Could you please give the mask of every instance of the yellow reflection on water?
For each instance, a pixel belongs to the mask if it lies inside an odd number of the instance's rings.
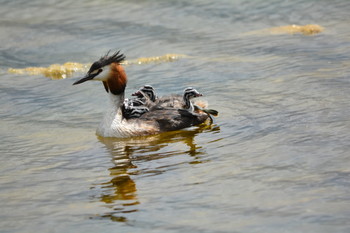
[[[72,76],[73,73],[79,71],[83,71],[87,69],[88,65],[72,62],[67,62],[63,64],[53,64],[47,67],[27,67],[22,69],[10,68],[8,70],[9,73],[19,74],[36,75],[43,75],[50,78],[55,79],[63,79]]]
[[[86,71],[91,64],[84,64],[73,62],[67,62],[63,64],[53,64],[47,67],[28,67],[20,69],[14,68],[9,68],[7,72],[15,74],[38,75],[43,75],[46,77],[53,79],[63,79],[72,76],[76,72],[82,72]],[[176,54],[164,54],[166,55],[151,57],[144,57],[132,60],[127,60],[122,64],[129,65],[155,63],[170,62],[186,57],[186,55]]]
[[[181,54],[164,54],[166,55],[151,57],[143,57],[136,59],[132,60],[128,60],[123,63],[123,64],[127,65],[131,65],[138,64],[138,65],[152,63],[159,63],[170,62],[175,61],[179,59],[188,57],[188,56]]]
[[[273,35],[284,34],[296,34],[309,35],[313,35],[318,34],[324,31],[324,28],[321,26],[316,24],[300,25],[296,25],[292,24],[294,25],[288,25],[270,28],[248,32],[241,34],[242,35],[260,35],[269,34]]]
[[[110,181],[93,185],[101,187],[102,193],[97,199],[109,208],[109,211],[98,216],[102,218],[107,218],[113,221],[124,222],[128,221],[126,214],[138,211],[138,206],[140,202],[138,199],[136,182],[131,178],[141,173],[134,164],[135,161],[141,161],[146,162],[184,153],[190,155],[193,159],[191,163],[196,163],[207,162],[200,159],[200,155],[204,154],[203,148],[195,143],[195,137],[202,132],[217,132],[221,129],[215,125],[211,125],[203,124],[198,127],[194,127],[186,130],[174,131],[151,136],[127,138],[108,138],[98,137],[99,141],[104,144],[112,159],[112,165],[109,169]],[[166,151],[162,150],[176,143],[182,143],[188,150],[176,150]],[[149,174],[157,174],[161,171],[157,171],[147,168],[151,170],[143,171]],[[162,169],[166,169],[166,166],[162,166]]]

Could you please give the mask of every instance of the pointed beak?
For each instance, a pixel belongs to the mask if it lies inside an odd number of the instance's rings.
[[[73,85],[76,85],[82,83],[86,81],[92,80],[96,75],[87,74],[84,78],[82,78],[79,80],[73,83]]]
[[[195,95],[197,96],[195,97],[199,97],[204,95],[200,93],[199,93]]]

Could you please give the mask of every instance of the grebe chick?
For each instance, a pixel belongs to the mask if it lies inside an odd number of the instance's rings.
[[[155,91],[155,89],[150,85],[143,85],[139,90],[132,94],[132,96],[137,96],[135,97],[145,100],[143,99],[148,99],[153,102],[155,102],[157,98]]]
[[[132,92],[132,96],[136,96],[136,98],[131,100],[134,102],[135,102],[136,106],[141,106],[136,104],[141,104],[146,106],[149,107],[153,107],[155,102],[157,98],[154,88],[150,85],[144,85],[144,86],[140,88],[140,89],[133,93]]]
[[[198,105],[191,102],[191,98],[192,99],[196,97],[202,96],[202,94],[200,93],[195,89],[191,87],[189,87],[185,89],[183,98],[184,104],[185,102],[184,109],[191,113],[203,113],[207,114],[209,118],[211,123],[213,122],[211,115],[216,116],[218,115],[218,111],[217,111],[213,109],[207,109],[200,106],[200,105],[204,106],[199,102],[198,101]]]
[[[183,108],[184,109],[188,110],[190,112],[194,112],[195,108],[192,102],[191,101],[193,98],[202,96],[204,96],[195,89],[191,87],[187,87],[184,91],[183,100],[184,103]]]
[[[102,82],[110,99],[110,105],[102,121],[96,131],[97,135],[104,137],[122,137],[141,136],[155,134],[162,132],[176,130],[200,124],[204,122],[208,119],[208,115],[204,113],[188,114],[189,112],[185,110],[186,114],[176,109],[150,110],[142,115],[138,118],[134,118],[126,119],[123,115],[123,105],[127,80],[127,76],[121,63],[126,57],[118,51],[112,55],[107,54],[92,64],[88,72],[84,77],[73,83],[75,85],[88,81],[96,80]]]
[[[191,87],[187,87],[184,91],[183,95],[174,95],[162,97],[157,99],[154,106],[153,105],[152,109],[166,109],[170,108],[179,109],[186,109],[193,112],[194,110],[193,105],[191,100],[196,97],[203,96],[197,90]]]
[[[186,88],[183,96],[179,95],[175,95],[163,97],[158,99],[154,88],[150,85],[145,85],[139,89],[139,90],[132,94],[132,96],[136,96],[137,98],[131,100],[134,106],[138,106],[145,105],[149,107],[152,107],[156,109],[171,108],[186,108],[192,111],[200,110],[215,116],[219,113],[215,110],[211,109],[205,109],[205,103],[199,102],[198,105],[192,103],[191,100],[195,97],[203,96],[197,90],[191,87]],[[182,101],[179,100],[184,100]]]
[[[138,118],[143,114],[149,111],[150,110],[146,107],[144,106],[136,106],[134,105],[134,101],[129,99],[125,99],[121,108],[122,108],[122,115],[125,119]]]
[[[150,85],[144,85],[144,86],[134,93],[131,95],[137,97],[136,99],[132,99],[134,100],[138,103],[143,103],[148,107],[154,107],[158,109],[165,108],[192,108],[189,110],[193,111],[192,105],[190,101],[190,99],[195,98],[193,97],[203,96],[198,91],[191,87],[186,88],[183,96],[178,95],[166,96],[161,98],[157,98],[157,96],[155,92],[155,89]]]

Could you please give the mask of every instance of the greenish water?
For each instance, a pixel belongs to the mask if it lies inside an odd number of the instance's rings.
[[[350,150],[350,54],[350,5],[348,1],[219,1],[215,3],[206,0],[190,1],[0,1],[0,133],[1,137],[0,190],[0,232],[242,232],[350,232],[349,168]],[[122,139],[103,139],[95,136],[95,130],[106,108],[108,99],[101,84],[96,82],[78,86],[71,85],[83,73],[76,73],[72,79],[52,80],[40,75],[31,76],[7,73],[7,68],[22,68],[68,62],[91,63],[109,50],[121,50],[130,59],[158,56],[170,53],[184,54],[189,57],[170,62],[126,66],[126,71],[129,77],[127,95],[144,84],[152,84],[160,95],[181,92],[184,87],[192,86],[202,92],[210,107],[221,112],[210,127],[196,127],[177,132],[144,138]],[[250,32],[292,24],[318,24],[326,29],[319,34],[310,36],[284,33],[276,35]]]

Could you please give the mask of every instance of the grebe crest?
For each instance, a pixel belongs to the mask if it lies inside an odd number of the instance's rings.
[[[102,81],[106,91],[112,93],[116,95],[123,93],[125,89],[127,81],[127,78],[124,70],[120,63],[125,60],[125,56],[118,51],[109,57],[110,50],[106,55],[102,56],[98,61],[93,62],[87,73],[85,77],[72,84],[74,85],[79,84],[87,81],[92,80]]]
[[[108,69],[104,69],[107,67],[105,66],[109,66],[113,63],[117,63],[118,64],[125,60],[125,55],[119,53],[121,52],[119,51],[110,56],[109,55],[110,51],[108,51],[108,53],[100,58],[98,61],[93,62],[93,63],[90,67],[85,77],[72,84],[74,85],[79,84],[89,80],[93,80],[106,81],[108,77]]]

